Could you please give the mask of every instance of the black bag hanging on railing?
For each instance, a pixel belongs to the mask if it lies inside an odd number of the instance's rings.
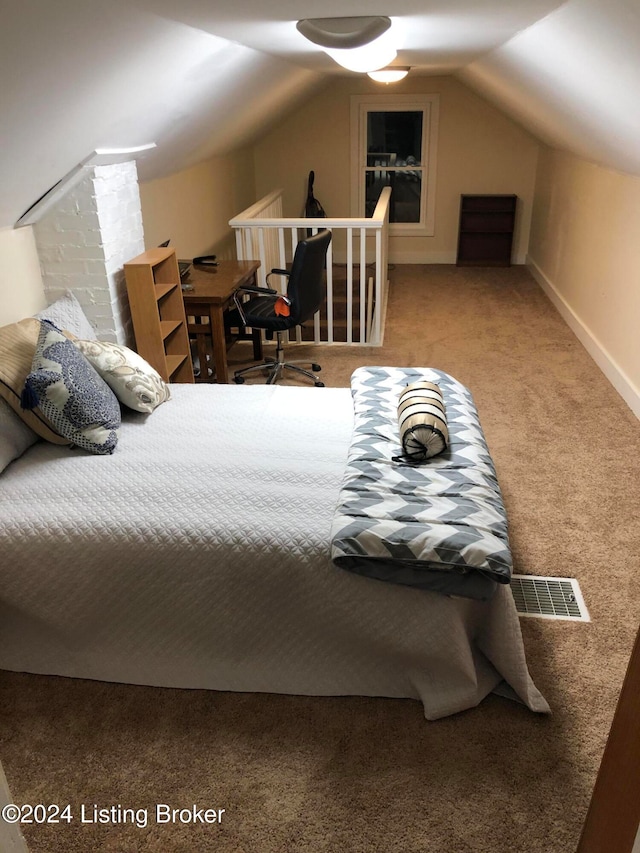
[[[314,197],[313,187],[315,175],[313,170],[309,172],[308,181],[308,192],[304,210],[304,214],[305,218],[326,218],[326,214],[320,202]],[[311,236],[312,233],[311,229],[307,229],[307,236]]]
[[[326,214],[321,204],[314,196],[313,190],[314,178],[314,171],[310,171],[308,178],[308,193],[305,207],[304,216],[307,218],[326,218]]]

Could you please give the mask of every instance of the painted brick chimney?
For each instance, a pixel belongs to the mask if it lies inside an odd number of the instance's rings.
[[[133,346],[133,336],[122,264],[144,251],[144,236],[136,164],[134,160],[121,163],[86,167],[82,178],[51,206],[33,226],[47,301],[50,303],[70,289],[79,301],[99,338]]]

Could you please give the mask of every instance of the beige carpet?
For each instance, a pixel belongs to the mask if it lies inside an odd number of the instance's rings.
[[[578,577],[593,620],[591,624],[524,619],[522,625],[531,673],[553,708],[552,717],[539,717],[506,700],[492,696],[477,709],[434,723],[425,722],[418,702],[359,698],[309,698],[152,689],[1,672],[1,758],[17,803],[72,804],[73,823],[24,827],[31,850],[50,853],[160,851],[382,853],[566,853],[575,849],[640,616],[640,595],[636,578],[640,549],[640,425],[524,269],[488,270],[408,265],[393,270],[385,346],[379,350],[304,348],[323,365],[322,377],[327,385],[346,386],[352,369],[364,363],[435,366],[449,372],[472,389],[498,471],[510,520],[511,539],[517,572]],[[80,824],[80,808],[118,806],[152,811],[156,803],[226,809],[220,825],[156,824],[154,815],[147,826]],[[237,365],[243,350],[231,354]]]

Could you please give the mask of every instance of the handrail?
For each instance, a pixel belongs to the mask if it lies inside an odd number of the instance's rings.
[[[296,217],[290,218],[279,217],[275,218],[254,218],[246,220],[235,218],[229,221],[229,225],[233,227],[245,227],[249,226],[264,227],[321,228],[325,227],[330,228],[336,227],[345,228],[378,228],[382,226],[382,222],[371,218],[308,218]]]
[[[388,230],[391,188],[384,187],[371,217],[282,217],[282,190],[274,190],[228,222],[235,231],[237,256],[239,260],[255,258],[260,260],[259,281],[264,284],[266,273],[270,268],[284,267],[288,259],[292,258],[301,233],[314,233],[327,227],[335,233],[327,253],[326,304],[323,314],[326,318],[326,337],[321,335],[320,313],[314,317],[314,339],[316,343],[341,343],[333,338],[334,285],[333,270],[334,246],[342,252],[346,243],[346,343],[377,345],[382,343],[387,294],[388,254]],[[359,315],[355,317],[355,298],[359,299]],[[367,269],[372,263],[374,267],[373,275],[369,276]],[[359,334],[355,335],[354,322],[359,326]],[[359,288],[353,272],[359,273]],[[301,339],[299,328],[296,333],[298,343]],[[336,242],[340,231],[344,236]]]
[[[230,220],[229,224],[232,225],[237,220],[241,220],[254,218],[256,212],[264,209],[272,204],[280,198],[282,191],[280,188],[272,191],[236,216],[234,220]]]
[[[276,200],[282,191],[275,190],[229,221],[230,227],[244,227],[248,225],[259,227],[273,227],[277,226],[307,228],[313,227],[370,228],[382,227],[392,191],[390,187],[384,187],[381,193],[372,217],[327,217],[322,219],[305,217],[271,217],[259,218],[253,215],[253,210],[257,211],[266,208]]]

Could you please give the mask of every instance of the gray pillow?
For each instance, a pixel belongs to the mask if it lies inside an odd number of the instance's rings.
[[[64,295],[59,298],[46,308],[34,315],[36,319],[41,320],[47,319],[59,329],[68,331],[76,337],[91,340],[96,340],[96,334],[77,299],[71,291],[67,290]]]
[[[4,399],[0,399],[0,472],[4,470],[12,461],[20,456],[27,449],[37,441],[37,434],[25,424]]]
[[[22,395],[22,406],[27,409],[38,407],[56,430],[73,444],[97,454],[111,454],[117,445],[117,431],[121,422],[120,406],[117,397],[76,346],[49,321],[42,320],[31,371],[27,377]]]

